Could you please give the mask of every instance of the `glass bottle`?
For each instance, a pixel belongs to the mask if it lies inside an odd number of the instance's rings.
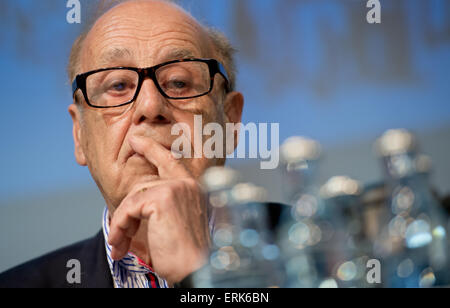
[[[282,274],[279,270],[280,249],[273,243],[268,226],[267,210],[264,202],[266,198],[266,190],[249,183],[240,183],[238,172],[229,168],[216,167],[208,169],[203,178],[203,183],[208,192],[208,198],[212,211],[213,222],[212,245],[209,264],[195,275],[193,279],[195,287],[206,288],[212,287],[217,288],[231,287],[236,288],[259,288],[279,286]]]
[[[317,218],[323,214],[323,203],[315,182],[318,161],[321,152],[321,148],[318,142],[304,137],[291,137],[284,142],[280,150],[281,158],[282,187],[285,201],[290,207],[283,213],[281,227],[278,231],[277,242],[282,252],[282,257],[286,279],[283,286],[290,288],[308,288],[320,286],[320,281],[328,281],[321,276],[320,263],[315,257],[312,247],[320,242],[322,235],[322,226],[317,224]],[[323,233],[328,234],[328,229]]]
[[[323,216],[330,225],[334,231],[331,241],[325,242],[318,246],[315,252],[318,256],[324,256],[329,267],[328,273],[336,282],[339,287],[373,287],[377,285],[367,279],[367,266],[372,259],[370,242],[365,231],[365,223],[361,195],[363,188],[361,183],[347,176],[336,176],[329,179],[327,183],[321,187],[321,195],[324,200],[326,210]]]
[[[383,271],[384,285],[388,287],[428,287],[449,285],[449,275],[448,256],[449,250],[446,226],[447,217],[441,206],[431,192],[428,181],[429,165],[422,155],[418,155],[416,137],[411,133],[402,129],[388,131],[376,141],[376,148],[381,159],[385,177],[385,184],[387,193],[386,206],[383,214],[382,225],[374,245],[374,253],[380,257]]]

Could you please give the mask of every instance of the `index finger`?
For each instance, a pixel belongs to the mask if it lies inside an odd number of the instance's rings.
[[[170,151],[150,137],[130,137],[129,142],[130,145],[135,152],[143,156],[151,163],[157,167],[160,177],[164,179],[167,179],[183,177],[190,177],[190,174],[181,161],[176,159]]]

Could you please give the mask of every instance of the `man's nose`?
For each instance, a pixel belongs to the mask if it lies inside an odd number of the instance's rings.
[[[151,79],[146,79],[144,80],[137,98],[135,102],[136,106],[135,112],[133,116],[133,123],[137,125],[143,122],[146,122],[154,124],[165,124],[170,123],[169,116],[168,102],[161,94],[155,84]]]

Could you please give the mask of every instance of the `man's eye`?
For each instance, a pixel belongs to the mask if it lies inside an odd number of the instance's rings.
[[[179,80],[173,80],[169,82],[168,81],[167,88],[170,89],[183,89],[187,87],[188,86],[187,82]]]
[[[125,82],[115,82],[117,83],[113,83],[110,87],[111,90],[116,91],[124,91],[127,87],[127,83]]]
[[[115,96],[127,95],[131,91],[133,90],[135,86],[133,82],[131,81],[118,79],[107,83],[104,88],[104,93]]]

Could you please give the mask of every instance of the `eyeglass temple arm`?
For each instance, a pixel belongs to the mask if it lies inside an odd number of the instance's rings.
[[[72,84],[72,93],[74,97],[76,91],[79,89],[78,84],[77,78],[75,78]]]
[[[227,92],[229,92],[231,91],[229,77],[226,70],[223,65],[219,62],[217,61],[219,73],[225,78],[226,82],[226,88]]]

